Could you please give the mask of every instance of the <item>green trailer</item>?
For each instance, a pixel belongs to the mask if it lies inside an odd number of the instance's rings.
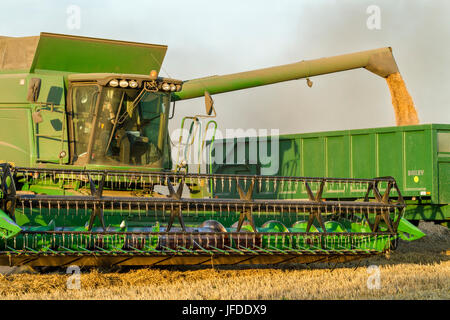
[[[213,173],[242,174],[256,175],[264,174],[268,166],[279,167],[277,171],[270,173],[275,176],[345,177],[358,178],[392,176],[397,181],[407,204],[405,218],[417,224],[419,220],[435,221],[437,223],[449,224],[450,216],[450,124],[424,124],[412,126],[389,127],[297,134],[282,135],[265,139],[245,138],[238,138],[216,141],[212,154],[211,169]],[[328,187],[323,193],[323,197],[330,200],[341,199],[356,199],[364,197],[364,190],[355,186],[342,184]],[[308,198],[307,191],[303,186],[295,192],[284,190],[280,184],[275,190],[257,192],[257,197],[264,198],[295,199]],[[272,163],[265,163],[260,154],[260,141],[268,141],[268,148],[271,153]],[[219,197],[231,197],[236,190],[223,190],[216,188],[215,195]],[[249,152],[252,148],[257,151],[258,157],[251,158]],[[278,143],[278,147],[274,147],[273,143]]]

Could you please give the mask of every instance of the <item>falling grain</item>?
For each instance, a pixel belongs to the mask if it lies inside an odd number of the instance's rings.
[[[392,104],[394,108],[397,126],[408,125],[412,125],[419,124],[419,119],[412,99],[400,74],[398,72],[390,75],[386,78],[390,91],[392,99]]]

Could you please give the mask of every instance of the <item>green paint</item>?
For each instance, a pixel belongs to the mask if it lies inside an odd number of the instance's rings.
[[[40,36],[34,37],[15,38],[1,39],[6,45],[0,46],[2,55],[15,56],[14,60],[18,62],[0,68],[0,72],[10,73],[17,69],[32,73],[38,73],[42,70],[74,73],[121,73],[149,75],[151,70],[159,71],[168,46],[121,41],[83,37],[46,33],[41,33]],[[20,61],[17,56],[22,57]],[[23,55],[26,50],[26,57]]]
[[[450,197],[450,152],[442,137],[439,151],[437,148],[439,144],[438,137],[450,132],[450,125],[442,124],[425,124],[423,125],[377,128],[283,135],[279,136],[279,169],[276,175],[287,176],[308,176],[346,178],[366,178],[380,176],[393,176],[408,204],[404,217],[409,220],[430,220],[442,222],[450,219],[449,201]],[[325,189],[323,196],[329,199],[358,199],[364,196],[365,190],[355,186],[337,185]],[[213,163],[213,173],[253,174],[262,166],[259,158],[257,163],[238,166],[231,166]],[[297,193],[291,194],[284,193],[279,189],[275,192],[266,192],[255,195],[259,198],[308,198],[304,187],[299,187]],[[235,190],[224,192],[215,191],[215,194],[224,197],[232,197]],[[222,140],[215,140],[216,149],[223,148],[223,155],[227,154]],[[251,143],[247,138],[244,143],[247,155]],[[234,154],[237,153],[237,142],[234,138]],[[419,182],[414,182],[414,176],[419,176]],[[224,163],[225,159],[215,160]],[[381,186],[383,190],[387,186]]]
[[[411,223],[405,219],[403,218],[402,218],[399,223],[398,229],[399,235],[399,236],[402,240],[411,241],[419,239],[425,236],[426,234],[416,227]]]
[[[22,231],[21,227],[14,222],[4,211],[0,210],[0,237],[3,239],[9,239],[15,236],[21,232]]]

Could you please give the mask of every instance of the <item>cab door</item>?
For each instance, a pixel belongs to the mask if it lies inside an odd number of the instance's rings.
[[[64,105],[43,104],[33,105],[32,119],[34,123],[36,147],[37,162],[45,162],[66,163],[68,159],[67,121],[65,107]]]
[[[39,75],[42,84],[40,88],[39,97],[36,102],[32,102],[31,109],[31,113],[34,130],[34,139],[36,153],[35,154],[37,162],[68,163],[68,146],[67,123],[63,77],[50,75]]]

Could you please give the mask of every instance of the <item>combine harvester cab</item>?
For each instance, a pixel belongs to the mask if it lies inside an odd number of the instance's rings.
[[[75,264],[84,266],[111,265],[230,264],[341,262],[384,253],[395,247],[400,228],[407,228],[414,239],[424,234],[403,220],[405,205],[400,189],[392,177],[365,179],[195,173],[172,170],[168,124],[171,101],[202,97],[206,91],[217,93],[363,67],[385,78],[398,72],[389,47],[376,50],[236,74],[186,81],[157,77],[166,51],[164,46],[49,34],[42,33],[39,37],[16,38],[0,37],[0,91],[0,160],[1,203],[0,218],[0,265],[60,266]],[[343,185],[364,190],[361,199],[328,200],[323,197],[324,192]],[[262,198],[257,195],[279,188],[293,192],[302,188],[308,197],[287,199],[277,196]],[[221,197],[214,196],[227,190],[229,195]]]

